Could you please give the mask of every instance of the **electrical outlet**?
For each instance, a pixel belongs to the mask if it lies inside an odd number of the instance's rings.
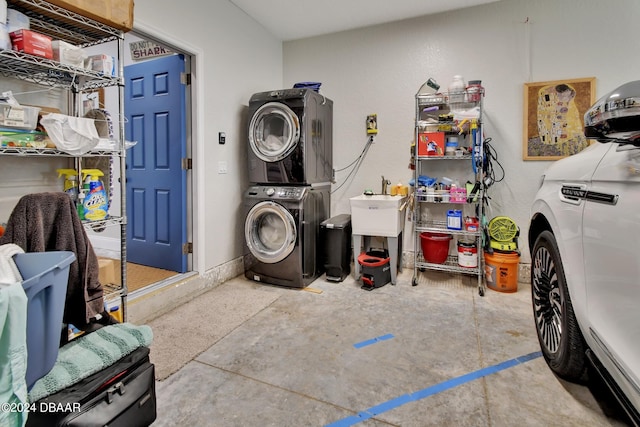
[[[377,114],[371,114],[369,115],[368,115],[366,120],[367,134],[370,135],[375,135],[378,133],[377,118]]]

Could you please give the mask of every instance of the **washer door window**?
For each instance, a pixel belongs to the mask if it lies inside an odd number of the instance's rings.
[[[263,105],[254,113],[251,119],[249,129],[249,140],[251,148],[257,157],[266,162],[273,162],[282,160],[292,152],[298,143],[300,136],[300,125],[297,115],[287,106],[277,102],[271,102]]]
[[[294,249],[297,236],[295,221],[290,212],[280,205],[269,201],[265,201],[257,204],[250,210],[245,221],[245,237],[248,248],[254,257],[258,260],[265,263],[276,263],[286,258]]]

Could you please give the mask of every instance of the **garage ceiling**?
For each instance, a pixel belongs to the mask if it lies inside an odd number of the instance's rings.
[[[283,41],[287,41],[358,28],[453,10],[494,2],[499,0],[258,0],[228,0],[265,27],[269,31]]]

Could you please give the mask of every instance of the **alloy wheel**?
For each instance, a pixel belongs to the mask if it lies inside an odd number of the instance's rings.
[[[559,289],[557,272],[555,263],[549,251],[544,246],[538,248],[534,258],[532,270],[533,308],[536,325],[538,329],[541,341],[549,352],[553,354],[559,350],[562,333],[562,296]]]

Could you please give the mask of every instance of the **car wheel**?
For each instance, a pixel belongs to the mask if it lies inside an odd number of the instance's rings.
[[[557,244],[554,235],[549,231],[544,231],[536,239],[532,253],[532,263],[531,274],[533,311],[537,334],[544,358],[552,371],[562,378],[573,381],[585,381],[587,373],[586,344],[582,335],[575,317]]]

